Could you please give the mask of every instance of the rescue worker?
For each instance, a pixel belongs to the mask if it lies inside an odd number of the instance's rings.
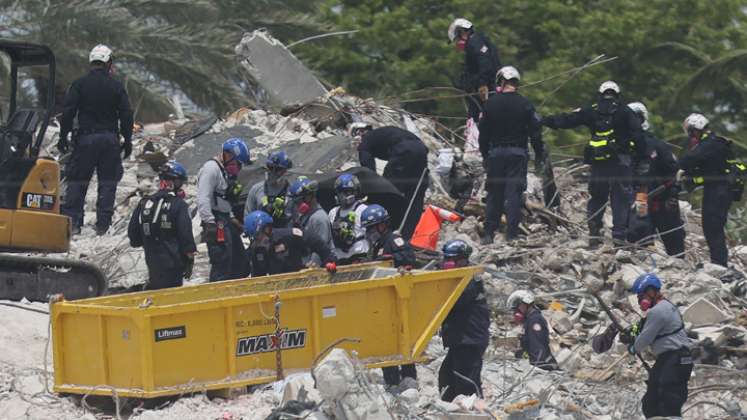
[[[362,139],[358,149],[360,165],[376,171],[375,158],[388,161],[383,174],[409,201],[409,211],[406,216],[401,231],[402,236],[406,241],[410,240],[423,211],[425,193],[428,187],[428,180],[427,159],[428,149],[418,137],[409,131],[393,126],[387,126],[371,130],[362,135]]]
[[[450,43],[454,43],[457,50],[465,53],[464,67],[459,88],[472,95],[465,97],[468,109],[468,115],[475,123],[479,122],[482,106],[496,90],[495,77],[497,71],[501,66],[499,57],[495,45],[486,38],[483,34],[475,32],[473,25],[469,20],[462,18],[456,18],[448,28],[448,36]]]
[[[634,213],[640,216],[649,216],[654,230],[659,233],[668,255],[673,256],[684,257],[686,233],[684,227],[684,223],[680,215],[678,192],[675,180],[679,166],[670,146],[653,135],[649,129],[648,110],[642,102],[634,102],[627,105],[633,110],[641,124],[642,136],[646,144],[646,155],[649,160],[649,171],[639,183],[648,190],[644,197],[648,200],[641,202],[636,199]],[[637,235],[633,227],[635,223],[631,220],[628,238],[630,242],[637,242],[649,233],[645,230]]]
[[[730,141],[713,133],[710,129],[708,119],[703,115],[695,113],[688,116],[683,123],[683,127],[690,140],[692,148],[680,158],[680,164],[681,170],[678,174],[678,181],[683,180],[684,176],[689,177],[694,185],[703,185],[702,225],[705,238],[709,249],[711,262],[727,267],[728,253],[724,229],[732,199],[732,195],[726,173],[729,166],[729,160],[734,160],[734,155]]]
[[[559,368],[555,359],[551,352],[549,345],[549,333],[548,324],[541,312],[534,304],[535,298],[531,292],[524,290],[517,290],[510,295],[507,301],[507,305],[514,315],[514,323],[523,324],[524,331],[520,341],[521,348],[516,352],[516,356],[527,358],[532,365],[545,370],[558,370]]]
[[[365,231],[361,224],[362,214],[367,207],[365,200],[361,193],[360,181],[355,175],[344,173],[337,178],[334,185],[336,201],[338,205],[330,210],[329,219],[331,224],[334,249],[333,250],[340,263],[354,263],[364,260],[367,256],[370,247],[365,236]]]
[[[416,263],[416,259],[414,251],[398,232],[391,229],[389,225],[390,218],[386,209],[377,203],[368,206],[362,214],[362,226],[366,231],[366,237],[371,247],[369,255],[371,260],[392,260],[394,267],[412,268]],[[403,384],[409,386],[404,380],[411,377],[411,381],[417,381],[417,372],[414,364],[405,364],[400,366],[386,367],[382,369],[385,383],[390,389]]]
[[[441,329],[442,344],[449,349],[439,370],[438,382],[442,400],[451,402],[457,395],[471,395],[475,393],[482,396],[481,381],[481,373],[484,353],[489,343],[490,310],[487,304],[484,286],[480,276],[475,276],[468,284],[445,319]],[[470,266],[469,258],[473,250],[465,241],[456,239],[446,242],[442,249],[441,269],[445,270]],[[473,384],[460,377],[456,373],[470,379]]]
[[[657,417],[682,417],[682,407],[688,398],[688,382],[693,369],[691,350],[692,344],[685,330],[684,322],[678,308],[664,297],[661,292],[662,282],[655,274],[649,273],[640,276],[635,282],[631,291],[637,294],[640,309],[647,314],[641,325],[640,331],[632,343],[621,333],[621,340],[630,342],[628,350],[631,354],[642,353],[649,345],[657,360],[649,373],[646,392],[642,400],[642,411],[646,418]]]
[[[331,224],[328,215],[318,202],[316,194],[318,190],[318,182],[305,177],[299,177],[299,179],[291,184],[288,191],[291,221],[291,226],[299,228],[305,232],[318,238],[331,246],[332,240]]]
[[[244,277],[249,273],[246,264],[245,251],[241,237],[241,223],[231,215],[238,198],[236,191],[236,180],[243,166],[251,163],[249,148],[241,138],[230,138],[223,143],[221,153],[204,164],[198,175],[197,210],[202,222],[202,239],[207,245],[211,267],[209,279],[211,282]]]
[[[187,180],[187,173],[185,168],[177,162],[172,160],[163,165],[159,171],[159,190],[155,194],[142,198],[131,217],[128,228],[128,235],[131,246],[144,248],[149,277],[146,289],[151,290],[182,286],[183,280],[191,277],[196,250],[188,204],[184,201],[183,185]]]
[[[273,216],[273,225],[276,227],[285,227],[289,224],[289,219],[286,213],[286,205],[287,193],[290,183],[286,177],[288,170],[292,168],[293,164],[285,151],[275,151],[269,155],[266,161],[266,171],[265,180],[255,184],[249,189],[244,209],[244,217],[255,210],[262,210]]]
[[[505,213],[507,218],[506,241],[517,239],[521,215],[522,197],[527,185],[528,140],[530,140],[535,153],[535,163],[539,168],[546,157],[542,140],[540,118],[531,102],[517,92],[521,74],[513,67],[507,66],[500,69],[498,76],[501,84],[501,92],[490,99],[485,106],[484,113],[479,125],[479,147],[483,160],[483,164],[487,169],[486,187],[487,193],[485,231],[481,241],[483,245],[492,243],[502,215]]]
[[[336,259],[328,243],[313,235],[305,232],[298,228],[274,228],[272,217],[267,213],[261,210],[257,210],[248,214],[244,220],[244,232],[252,241],[248,250],[248,257],[251,268],[251,276],[253,277],[293,272],[305,269],[304,259],[314,252],[320,255],[325,264],[325,268],[332,273],[336,272]]]
[[[113,69],[113,57],[111,48],[101,44],[94,47],[89,54],[90,70],[88,74],[74,81],[65,95],[64,108],[60,122],[60,136],[57,146],[61,153],[66,153],[70,147],[70,136],[72,132],[72,155],[66,169],[67,188],[61,212],[71,218],[72,234],[79,234],[83,225],[85,198],[90,180],[95,170],[97,175],[98,189],[95,230],[98,235],[106,234],[112,221],[117,185],[123,175],[122,158],[127,159],[132,151],[133,117],[127,93],[122,83],[112,77]],[[77,131],[73,128],[76,115],[78,123]],[[120,144],[120,134],[124,141]]]
[[[612,81],[606,81],[600,85],[598,91],[599,95],[597,103],[591,106],[578,109],[570,113],[547,117],[542,120],[542,124],[554,129],[587,126],[590,130],[591,138],[584,151],[584,162],[591,166],[589,185],[590,198],[587,205],[587,213],[591,248],[596,247],[601,244],[603,220],[606,204],[610,203],[613,216],[612,238],[617,246],[626,243],[629,217],[633,196],[631,182],[633,173],[639,176],[648,172],[646,153],[646,145],[641,136],[641,124],[631,109],[621,102],[619,85]]]

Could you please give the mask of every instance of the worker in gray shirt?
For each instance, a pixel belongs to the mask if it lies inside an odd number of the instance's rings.
[[[241,190],[237,178],[242,166],[250,164],[249,148],[243,140],[238,138],[230,138],[223,143],[222,153],[206,162],[202,167],[198,175],[197,207],[202,223],[202,241],[207,244],[209,259],[211,266],[209,278],[210,282],[246,277],[248,273],[245,251],[241,237],[242,224],[232,216],[232,208],[236,206]]]
[[[313,181],[306,177],[299,177],[297,181],[293,182],[290,186],[288,192],[289,206],[288,211],[291,218],[290,227],[296,227],[313,236],[318,238],[333,248],[333,244],[331,224],[327,213],[318,203],[316,195],[319,187],[317,182]],[[318,255],[314,254],[306,263],[313,262],[320,266],[321,259]]]
[[[273,227],[278,228],[284,228],[288,226],[289,222],[289,217],[286,211],[286,204],[289,182],[286,176],[290,168],[292,168],[292,162],[285,151],[275,151],[269,155],[266,161],[266,168],[267,170],[265,180],[254,184],[249,190],[244,208],[244,217],[254,211],[260,210],[265,212],[272,216],[273,220]]]
[[[693,363],[691,353],[691,342],[686,333],[683,320],[678,308],[661,295],[661,281],[655,274],[647,273],[637,278],[631,291],[637,294],[640,307],[647,315],[638,328],[637,336],[626,331],[621,334],[620,340],[629,345],[628,349],[631,354],[640,353],[649,346],[656,357],[655,363],[649,374],[646,393],[642,399],[642,411],[646,418],[657,417],[682,417],[682,408],[688,397],[688,382],[693,369]]]

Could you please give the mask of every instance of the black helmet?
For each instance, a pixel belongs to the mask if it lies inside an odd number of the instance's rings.
[[[446,242],[442,248],[443,256],[446,258],[454,258],[458,257],[469,258],[472,252],[472,247],[464,241],[459,239],[451,240]]]

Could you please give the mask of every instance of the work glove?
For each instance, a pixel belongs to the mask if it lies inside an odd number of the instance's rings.
[[[57,146],[58,149],[61,154],[66,154],[69,149],[69,144],[68,135],[67,133],[63,134],[64,133],[60,133],[60,136],[58,141]]]
[[[183,274],[183,279],[188,281],[191,277],[193,273],[194,263],[194,258],[192,257],[189,257],[185,258],[185,268]]]
[[[329,262],[325,264],[325,267],[326,271],[332,274],[336,273],[337,269],[337,265],[336,262]]]
[[[620,342],[624,344],[629,345],[633,344],[635,340],[635,337],[632,332],[632,328],[630,327],[620,332],[619,337]]]
[[[205,243],[210,244],[217,242],[217,236],[218,228],[216,223],[206,223],[203,227],[201,234],[201,241]]]
[[[676,174],[675,179],[677,183],[681,183],[684,180],[685,176],[685,172],[683,169],[679,169]]]
[[[132,152],[132,143],[131,139],[125,139],[121,146],[121,150],[123,154],[123,159],[125,159],[129,158]]]
[[[479,97],[482,102],[486,102],[488,99],[489,91],[487,85],[483,85],[478,88],[478,91]]]
[[[636,196],[633,206],[635,213],[639,218],[645,218],[648,214],[648,201],[647,194],[642,192],[638,192]]]

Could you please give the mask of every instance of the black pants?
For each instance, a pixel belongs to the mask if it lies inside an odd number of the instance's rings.
[[[492,237],[499,225],[501,217],[505,212],[507,221],[506,238],[510,240],[518,237],[519,225],[521,217],[522,195],[526,189],[527,165],[528,156],[526,148],[516,147],[496,147],[490,150],[488,157],[486,187],[487,195],[485,229],[487,235]]]
[[[688,394],[688,383],[693,367],[689,351],[683,350],[675,350],[660,354],[650,372],[646,392],[642,399],[642,411],[646,418],[658,416],[681,416],[682,407],[687,400]]]
[[[416,368],[414,364],[404,364],[406,365],[388,367],[382,368],[383,376],[386,384],[392,386],[400,385],[399,384],[404,377],[409,377],[413,379],[417,379],[417,375]]]
[[[732,197],[727,184],[723,183],[705,184],[703,196],[702,217],[702,226],[707,244],[709,249],[711,262],[726,267],[728,259],[728,252],[724,228],[726,224],[729,208],[731,204]]]
[[[184,269],[176,268],[167,268],[151,267],[149,264],[148,268],[149,274],[149,281],[146,286],[146,290],[155,290],[173,287],[179,287],[183,285],[183,277]]]
[[[649,213],[654,228],[660,235],[665,247],[666,251],[669,256],[683,256],[685,249],[685,240],[686,234],[680,214],[679,203],[677,197],[671,197],[665,200],[651,200],[649,203]]]
[[[209,278],[209,282],[243,278],[249,275],[245,249],[241,238],[241,234],[237,226],[232,223],[228,215],[220,215],[216,214],[216,223],[223,222],[224,232],[224,242],[219,242],[212,240],[208,242],[208,253],[211,266]]]
[[[410,210],[405,219],[403,226],[400,232],[404,240],[409,241],[413,234],[423,212],[425,194],[429,184],[428,180],[429,174],[427,170],[427,156],[414,155],[410,153],[399,155],[396,159],[390,159],[384,171],[383,176],[389,180],[404,196],[406,202],[403,211],[403,215],[412,199]],[[395,221],[394,229],[399,228],[399,221]],[[420,181],[422,175],[422,183]]]
[[[443,392],[442,400],[450,402],[458,395],[482,394],[481,379],[481,373],[483,361],[483,355],[485,351],[485,347],[468,345],[460,345],[449,348],[446,356],[439,370],[438,379],[439,392]],[[470,379],[474,384],[456,375],[454,372],[458,372],[461,375]],[[479,389],[476,389],[476,384]]]
[[[96,171],[98,183],[98,196],[96,206],[97,219],[96,226],[105,230],[111,225],[117,186],[123,175],[123,171],[120,154],[120,147],[117,134],[112,131],[79,136],[73,150],[71,158],[66,168],[67,190],[61,212],[72,219],[72,225],[79,228],[83,225],[85,197],[92,174]]]
[[[468,118],[472,118],[475,123],[478,123],[482,112],[482,102],[481,102],[478,94],[474,94],[463,97],[465,101],[467,108],[468,114]]]
[[[633,200],[631,182],[632,173],[629,156],[622,155],[608,161],[591,163],[591,174],[589,182],[589,190],[590,198],[587,205],[587,216],[591,234],[596,236],[603,225],[604,207],[608,200],[612,209],[613,221],[612,237],[618,240],[626,242],[630,208]]]

